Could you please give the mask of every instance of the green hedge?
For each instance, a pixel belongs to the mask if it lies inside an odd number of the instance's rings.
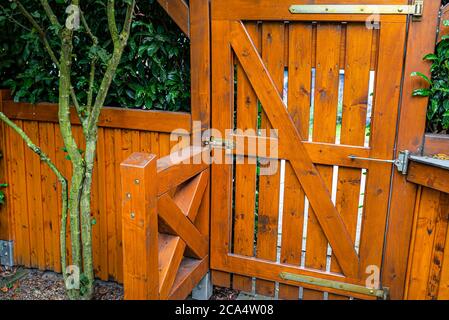
[[[136,20],[133,24],[129,44],[125,52],[106,101],[107,105],[131,108],[152,109],[176,111],[190,111],[190,101],[189,41],[172,21],[155,0],[137,0]],[[57,102],[58,72],[48,57],[35,31],[30,28],[29,24],[15,8],[13,3],[3,2],[0,6],[0,76],[0,86],[13,89],[14,100],[32,102]],[[99,0],[83,1],[81,8],[94,34],[99,38],[100,47],[95,51],[105,62],[113,48],[108,30],[105,5],[107,1]],[[90,66],[91,40],[82,29],[77,32],[74,40],[75,46],[76,62],[73,66],[73,75],[72,80],[80,102],[86,101],[86,96]],[[49,23],[37,0],[22,0],[23,4],[44,27],[48,29]],[[62,23],[68,1],[64,0],[50,1]],[[116,12],[119,21],[123,20],[125,9],[122,1],[117,1]],[[52,46],[58,50],[58,41],[52,30],[47,29],[47,34]],[[98,87],[104,69],[100,67],[97,71],[96,79]]]

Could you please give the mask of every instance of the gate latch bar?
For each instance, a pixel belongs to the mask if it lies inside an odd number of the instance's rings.
[[[355,160],[361,160],[379,162],[387,163],[391,163],[395,165],[397,167],[398,171],[404,175],[406,175],[408,171],[408,167],[410,155],[411,155],[410,151],[406,150],[400,152],[398,158],[394,160],[389,160],[373,158],[368,158],[358,157],[351,155],[349,157],[350,159]]]
[[[367,15],[378,14],[411,15],[416,18],[421,18],[423,15],[424,0],[415,0],[412,5],[292,5],[289,10],[293,14],[369,14]]]

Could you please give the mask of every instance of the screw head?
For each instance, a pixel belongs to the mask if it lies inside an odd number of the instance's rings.
[[[139,179],[135,179],[135,181],[134,181],[136,185],[140,184],[140,180]]]
[[[127,193],[126,196],[128,199],[131,199],[131,194],[129,193]]]
[[[130,215],[131,219],[135,219],[135,214],[133,211]]]

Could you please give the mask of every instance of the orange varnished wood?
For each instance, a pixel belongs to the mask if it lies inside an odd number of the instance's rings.
[[[411,22],[408,32],[408,43],[406,49],[406,57],[402,89],[402,97],[400,109],[400,117],[397,140],[396,153],[402,150],[407,150],[418,153],[422,152],[422,144],[425,127],[428,99],[413,97],[412,93],[414,89],[425,87],[425,82],[418,77],[407,76],[416,70],[429,75],[430,64],[421,58],[425,55],[434,51],[436,37],[430,36],[436,33],[438,22],[438,13],[441,1],[424,1],[424,7],[425,13],[421,22]],[[389,217],[382,277],[383,285],[390,287],[390,294],[393,299],[399,299],[403,298],[405,278],[411,234],[414,208],[417,189],[415,185],[407,183],[405,177],[396,171],[393,180],[390,213]]]
[[[122,206],[123,234],[123,260],[125,299],[159,299],[158,246],[157,189],[157,183],[153,183],[157,168],[155,156],[141,153],[135,153],[121,164],[122,190],[123,202]]]
[[[104,107],[99,118],[99,127],[161,132],[170,133],[178,128],[190,132],[191,130],[191,116],[187,113],[162,111],[135,110],[118,108]],[[7,100],[3,102],[3,109],[6,116],[13,120],[22,120],[49,122],[58,123],[58,104],[42,103],[35,104],[25,103],[17,103],[11,100]],[[79,120],[76,115],[75,111],[72,107],[71,112],[71,120],[73,124],[79,124]]]
[[[312,61],[312,25],[298,23],[290,25],[289,34],[289,60],[288,64],[289,76],[288,111],[300,133],[303,138],[307,140],[309,136],[309,127],[311,96],[311,81],[310,77]],[[282,227],[281,254],[280,262],[298,265],[301,263],[305,202],[305,194],[290,163],[286,162],[285,177],[284,200]],[[298,287],[281,284],[279,286],[279,299],[298,299],[299,295],[299,291]]]
[[[235,194],[234,240],[234,252],[241,255],[254,256],[254,244],[256,191],[256,166],[253,161],[252,165],[243,154],[236,158],[239,163],[236,167],[235,180],[236,189]],[[250,130],[256,131],[257,127],[258,107],[257,97],[253,90],[241,65],[237,63],[237,127],[243,131]],[[252,292],[252,278],[236,275],[233,276],[233,288],[247,292]],[[249,23],[246,27],[251,37],[256,44],[258,41],[258,28],[256,23]],[[259,44],[255,45],[260,48]]]
[[[259,202],[256,256],[261,259],[275,261],[277,253],[278,225],[279,207],[280,173],[280,162],[276,160],[265,161],[261,160],[261,169],[271,167],[275,168],[274,174],[262,175],[259,176]],[[282,96],[283,92],[284,64],[285,32],[284,27],[284,23],[274,22],[262,24],[262,44],[261,42],[262,53],[261,57],[268,71],[271,74],[274,84],[273,90],[277,90],[278,94]],[[275,283],[262,280],[256,280],[256,292],[266,296],[275,296]],[[264,108],[262,108],[261,121],[261,129],[266,130],[266,134],[270,136],[273,126]],[[261,105],[267,102],[261,101]],[[246,69],[243,64],[243,69]]]
[[[183,0],[158,0],[158,2],[184,33],[188,38],[190,34],[190,22],[189,7],[187,3]]]

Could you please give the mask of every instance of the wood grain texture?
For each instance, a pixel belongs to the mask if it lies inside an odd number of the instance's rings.
[[[321,23],[317,27],[317,50],[316,61],[317,65],[316,72],[314,116],[312,139],[317,142],[331,143],[335,143],[336,139],[337,112],[338,106],[339,73],[340,69],[340,47],[342,31],[342,25]],[[326,271],[328,242],[327,236],[320,223],[319,214],[312,203],[308,217],[307,242],[305,266],[314,269]],[[317,166],[317,169],[322,178],[329,195],[332,189],[333,170],[333,166]],[[306,300],[319,300],[323,299],[323,292],[305,289],[302,297]]]
[[[259,191],[258,224],[256,256],[261,259],[275,261],[277,253],[278,225],[279,209],[280,181],[280,162],[276,160],[265,161],[261,159],[261,171],[264,167],[268,172],[268,167],[274,167],[275,171],[271,174],[259,176]],[[274,22],[267,22],[262,24],[262,41],[261,45],[263,62],[272,78],[274,83],[274,88],[281,97],[283,95],[284,63],[284,48],[285,34],[284,23]],[[256,292],[266,296],[275,296],[275,283],[257,279],[256,282]],[[270,130],[274,129],[266,112],[262,106],[261,123],[261,129],[266,131],[266,135],[271,136]],[[262,105],[266,102],[261,102]]]
[[[419,188],[415,211],[407,274],[405,290],[405,299],[414,300],[428,300],[447,299],[447,282],[448,276],[447,271],[449,246],[447,248],[448,234],[449,208],[449,195],[430,188],[422,187]]]
[[[427,134],[425,135],[423,155],[427,156],[431,156],[439,154],[449,154],[449,135],[437,134]]]
[[[234,253],[253,257],[255,240],[254,233],[255,227],[257,167],[255,163],[251,164],[244,154],[236,158],[239,163],[236,167],[235,172],[235,202],[234,233]],[[241,65],[237,63],[237,128],[243,131],[250,130],[257,131],[258,106],[257,97]],[[233,276],[233,288],[247,292],[252,292],[252,278],[236,275]],[[259,36],[257,24],[251,23],[245,25],[253,41],[257,44]],[[260,49],[260,44],[255,45]]]
[[[149,111],[104,107],[101,112],[98,127],[148,131],[172,133],[175,129],[180,129],[191,132],[191,117],[189,113],[161,111]],[[11,100],[7,100],[3,102],[4,114],[13,120],[22,120],[58,123],[58,108],[57,104],[41,103],[36,104],[22,103],[17,103]],[[73,124],[80,124],[73,108],[71,108],[71,120]]]
[[[135,153],[121,164],[122,190],[123,204],[121,208],[123,224],[123,251],[124,255],[123,266],[125,299],[159,299],[158,237],[157,182],[155,181],[157,173],[156,156],[140,153]]]
[[[417,77],[408,77],[412,72],[419,71],[429,75],[430,65],[421,59],[424,55],[434,51],[435,43],[435,38],[427,35],[436,34],[440,1],[425,1],[424,7],[425,13],[421,22],[412,22],[408,31],[408,42],[406,50],[406,57],[402,89],[396,153],[402,150],[408,150],[419,154],[422,150],[422,143],[425,130],[426,114],[428,99],[424,98],[417,98],[412,96],[413,89],[425,87],[425,83]],[[407,183],[405,177],[399,173],[394,172],[390,211],[386,241],[386,246],[383,267],[382,281],[384,285],[390,287],[392,299],[402,299],[404,292],[404,285],[413,218],[413,212],[417,189],[414,185]]]
[[[409,167],[409,171],[407,175],[407,181],[446,193],[449,193],[449,170],[440,168],[412,161],[411,162]]]

